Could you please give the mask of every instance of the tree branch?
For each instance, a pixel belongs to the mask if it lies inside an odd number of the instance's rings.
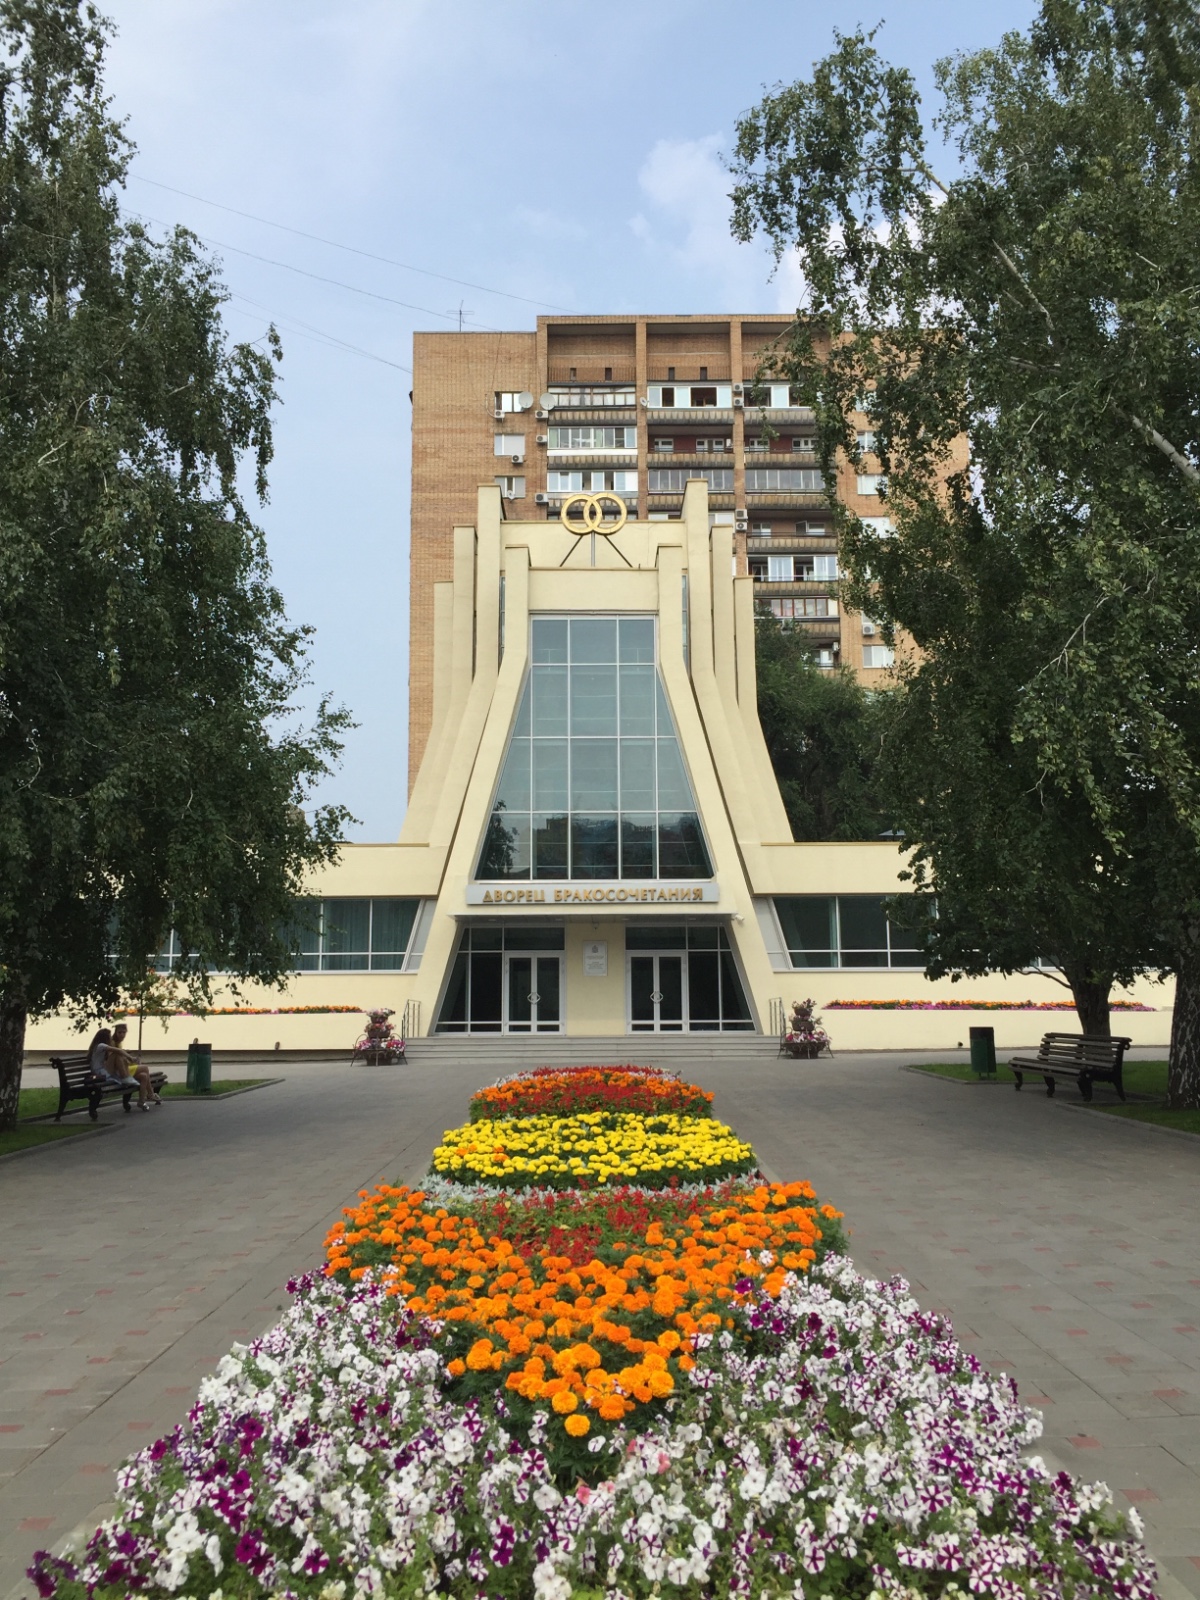
[[[1178,471],[1193,484],[1200,486],[1200,471],[1160,433],[1135,414],[1122,412],[1119,408],[1115,408],[1118,415],[1125,416],[1147,441],[1161,451]]]

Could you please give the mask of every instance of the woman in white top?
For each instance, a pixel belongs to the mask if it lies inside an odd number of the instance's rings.
[[[128,1072],[124,1064],[132,1059],[118,1048],[114,1048],[114,1035],[106,1028],[100,1028],[88,1046],[89,1065],[93,1076],[100,1079],[106,1084],[125,1091],[138,1089],[140,1110],[148,1111],[151,1096],[148,1070],[144,1069],[136,1076]],[[119,1028],[122,1038],[125,1031]]]

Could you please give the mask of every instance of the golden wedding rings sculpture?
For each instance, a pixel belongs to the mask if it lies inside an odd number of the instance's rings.
[[[578,537],[598,533],[609,538],[624,526],[628,516],[628,506],[620,496],[610,491],[602,491],[596,494],[574,493],[563,502],[560,512],[560,520],[566,529]],[[606,520],[606,508],[609,504],[616,508],[616,517]]]

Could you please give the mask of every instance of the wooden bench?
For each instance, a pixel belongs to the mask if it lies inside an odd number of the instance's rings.
[[[59,1122],[72,1101],[86,1102],[91,1120],[98,1120],[99,1104],[105,1099],[121,1098],[125,1112],[130,1114],[132,1097],[139,1091],[135,1081],[128,1090],[96,1078],[91,1070],[89,1058],[86,1054],[67,1057],[50,1057],[50,1063],[57,1071],[59,1090],[59,1105],[54,1120]],[[165,1072],[154,1072],[149,1076],[153,1093],[158,1094],[167,1080]]]
[[[1058,1033],[1048,1033],[1043,1036],[1037,1057],[1014,1057],[1008,1064],[1014,1074],[1018,1091],[1022,1088],[1024,1075],[1040,1075],[1045,1082],[1048,1096],[1053,1097],[1058,1079],[1076,1081],[1084,1101],[1092,1100],[1092,1087],[1095,1081],[1112,1082],[1121,1101],[1126,1099],[1122,1078],[1123,1056],[1133,1041],[1125,1036],[1108,1037]]]

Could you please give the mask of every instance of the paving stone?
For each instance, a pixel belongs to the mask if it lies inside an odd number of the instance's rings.
[[[1200,1147],[1097,1116],[1076,1116],[1038,1094],[970,1094],[896,1067],[911,1056],[879,1054],[817,1062],[703,1063],[694,1077],[717,1093],[717,1112],[754,1143],[765,1165],[782,1178],[806,1177],[846,1214],[854,1256],[863,1271],[907,1277],[927,1309],[942,1309],[985,1363],[1014,1377],[1024,1400],[1045,1409],[1044,1454],[1089,1478],[1102,1478],[1140,1512],[1160,1568],[1162,1600],[1200,1592],[1200,1429],[1200,1294],[1190,1228],[1200,1197]],[[230,1101],[166,1105],[151,1116],[119,1119],[113,1138],[65,1142],[0,1166],[0,1213],[6,1220],[0,1319],[0,1467],[0,1596],[29,1594],[20,1574],[33,1551],[106,1514],[114,1466],[183,1418],[198,1383],[233,1342],[269,1326],[286,1300],[286,1279],[319,1261],[324,1233],[360,1189],[380,1180],[417,1181],[442,1130],[461,1119],[469,1092],[492,1074],[440,1053],[434,1066],[382,1069],[288,1062],[285,1083]],[[105,1196],[104,1206],[78,1208],[68,1234],[55,1225],[63,1193]],[[227,1075],[261,1075],[249,1064]],[[629,1053],[614,1039],[612,1059]]]

